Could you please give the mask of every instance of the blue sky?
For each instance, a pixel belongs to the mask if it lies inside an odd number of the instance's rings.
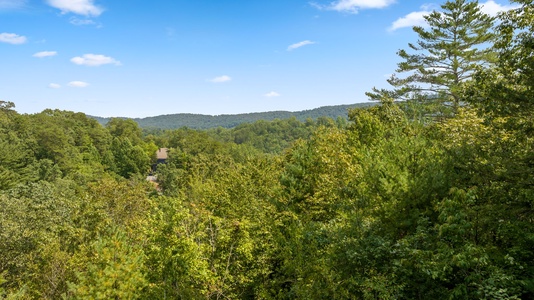
[[[412,25],[422,25],[423,15],[439,7],[442,2],[423,0],[218,0],[0,0],[0,100],[13,101],[19,113],[35,113],[47,108],[68,110],[100,116],[143,117],[174,113],[229,114],[280,110],[295,111],[330,105],[349,104],[368,101],[364,93],[374,87],[387,87],[386,78],[393,73],[399,60],[395,53],[418,39],[411,29]],[[481,0],[486,12],[493,14],[510,6],[507,0]]]

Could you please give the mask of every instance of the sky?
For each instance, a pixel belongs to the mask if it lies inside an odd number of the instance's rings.
[[[73,111],[104,117],[144,117],[180,113],[215,115],[273,111],[299,111],[325,106],[368,102],[365,93],[375,87],[388,87],[386,80],[395,70],[400,60],[395,52],[418,40],[411,26],[424,26],[424,15],[439,9],[442,2],[427,0],[127,0],[0,0],[0,100],[14,102],[19,113],[36,113],[48,108]],[[508,0],[480,0],[484,12],[492,14],[512,7]]]

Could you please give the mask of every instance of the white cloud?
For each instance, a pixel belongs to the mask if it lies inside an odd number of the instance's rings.
[[[298,43],[293,44],[289,46],[288,45],[287,51],[291,51],[304,46],[314,44],[316,43],[308,40],[306,40]]]
[[[2,42],[12,44],[23,44],[27,42],[27,38],[25,36],[21,36],[13,33],[0,33],[0,42]]]
[[[320,9],[333,10],[343,12],[356,13],[362,9],[379,9],[384,8],[396,2],[396,0],[339,0],[332,2],[328,5],[320,5],[316,3],[311,3],[311,5],[315,7]]]
[[[81,57],[75,57],[71,59],[71,63],[72,62],[78,65],[93,66],[99,66],[108,64],[121,65],[121,63],[113,58],[107,56],[94,54],[85,54]]]
[[[22,8],[26,5],[27,1],[28,0],[0,0],[0,10],[9,10]]]
[[[394,31],[398,29],[407,27],[411,28],[415,26],[419,26],[423,27],[427,25],[426,21],[423,17],[431,13],[432,12],[428,11],[422,10],[424,11],[419,11],[410,13],[407,15],[394,21],[392,25],[387,29],[390,31]]]
[[[394,31],[401,28],[417,26],[425,27],[427,24],[423,16],[430,14],[435,6],[431,5],[425,5],[421,7],[421,11],[412,12],[405,16],[396,20],[388,29],[390,31]],[[496,16],[498,13],[520,7],[517,5],[502,5],[498,4],[493,0],[489,0],[484,3],[480,3],[479,6],[481,11],[491,16]]]
[[[277,97],[282,96],[278,93],[273,91],[270,92],[263,95],[265,97],[271,98],[273,97]]]
[[[33,57],[41,58],[54,56],[58,54],[57,53],[56,51],[43,51],[41,52],[40,52],[33,54]]]
[[[51,6],[60,9],[63,14],[72,13],[87,16],[99,16],[104,10],[104,9],[94,4],[94,0],[47,0],[47,3]]]
[[[61,88],[61,85],[54,83],[50,83],[48,86],[48,87],[53,89],[57,89]]]
[[[88,84],[90,83],[88,83],[81,81],[72,81],[68,83],[68,86],[73,87],[80,88],[84,88],[90,85]]]
[[[208,80],[211,82],[216,83],[221,83],[230,81],[233,79],[229,76],[225,75],[217,77],[216,77],[212,79]]]
[[[500,12],[507,11],[519,7],[519,5],[501,5],[496,3],[492,0],[489,0],[484,3],[480,3],[479,5],[481,9],[481,11],[491,16],[495,16]]]

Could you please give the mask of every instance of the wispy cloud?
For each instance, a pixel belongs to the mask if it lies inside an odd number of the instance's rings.
[[[95,17],[100,15],[104,10],[103,8],[94,4],[94,0],[47,0],[47,3],[51,6],[60,10],[63,14],[70,13],[87,16],[93,16]]]
[[[288,45],[287,51],[291,51],[304,46],[308,45],[315,44],[315,42],[308,40],[304,40],[306,41],[303,41],[293,44],[289,46]]]
[[[71,17],[69,21],[72,24],[78,26],[96,25],[99,25],[94,20],[90,19],[82,19],[75,17]]]
[[[280,94],[274,91],[272,91],[270,92],[265,94],[262,96],[269,98],[277,97],[281,96]]]
[[[0,0],[0,10],[14,10],[22,8],[26,6],[27,2],[27,0]]]
[[[172,27],[166,27],[165,30],[167,36],[170,37],[174,37],[176,33],[176,30]]]
[[[61,88],[61,85],[54,83],[50,83],[48,86],[48,87],[53,89],[57,89]]]
[[[43,52],[38,52],[34,54],[33,53],[33,57],[41,58],[55,56],[57,55],[57,52],[55,51],[41,51]]]
[[[169,41],[175,41],[177,36],[176,31],[176,29],[172,27],[166,27],[165,29],[165,33]]]
[[[231,77],[227,75],[222,75],[224,76],[219,76],[211,79],[207,81],[209,81],[215,83],[221,83],[231,81],[232,79]]]
[[[27,42],[27,38],[25,36],[21,36],[13,33],[0,33],[0,42],[2,42],[12,44],[23,44]]]
[[[417,26],[426,27],[427,23],[424,17],[432,12],[436,6],[426,5],[422,6],[420,11],[411,12],[405,16],[400,18],[393,22],[391,26],[388,29],[388,31],[394,31],[398,29],[409,27],[410,28]],[[480,3],[479,6],[481,11],[491,16],[495,16],[499,13],[505,11],[519,7],[518,5],[502,5],[498,4],[493,0],[489,0],[484,3]]]
[[[85,54],[81,57],[75,57],[71,59],[71,63],[72,62],[78,65],[93,66],[99,66],[108,64],[121,65],[120,61],[115,60],[114,58],[102,55],[96,54]]]
[[[360,10],[365,9],[379,9],[384,8],[396,2],[396,0],[338,0],[326,5],[322,5],[315,2],[309,3],[313,6],[319,9],[326,10],[332,10],[342,12],[352,13],[356,13]]]
[[[68,83],[68,86],[78,88],[84,88],[89,86],[89,83],[81,81],[72,81]]]

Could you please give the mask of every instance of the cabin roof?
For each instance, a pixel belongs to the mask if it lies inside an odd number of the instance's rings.
[[[158,160],[161,159],[167,159],[168,157],[168,149],[166,148],[161,148],[157,151],[156,155]]]

